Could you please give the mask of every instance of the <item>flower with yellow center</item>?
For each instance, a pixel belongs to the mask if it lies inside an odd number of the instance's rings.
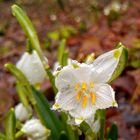
[[[91,64],[79,63],[75,61],[72,63],[64,67],[63,68],[57,76],[56,79],[56,88],[57,86],[59,92],[56,96],[55,103],[53,106],[53,109],[60,109],[60,110],[68,112],[71,116],[75,118],[75,123],[79,124],[84,120],[85,120],[92,117],[91,116],[97,111],[95,110],[108,108],[113,106],[117,107],[117,104],[115,100],[115,96],[114,91],[110,85],[106,83],[111,79],[112,75],[117,67],[119,63],[119,62],[123,49],[121,46],[119,49],[116,49],[106,53],[100,56],[96,59]]]

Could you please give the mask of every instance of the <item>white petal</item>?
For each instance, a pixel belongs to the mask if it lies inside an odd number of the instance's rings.
[[[74,88],[75,85],[80,82],[88,82],[89,80],[89,76],[91,71],[91,67],[89,65],[85,64],[81,64],[79,63],[77,68],[74,68],[73,65],[69,65],[64,67],[60,72],[60,73],[56,78],[56,86],[60,92],[64,92],[69,89],[72,88]]]
[[[74,69],[74,73],[77,79],[81,82],[89,82],[90,76],[92,71],[91,70],[91,66],[90,66],[87,64],[81,63],[79,68]]]
[[[27,52],[24,53],[19,61],[18,61],[16,66],[21,70],[28,79],[31,84],[34,84],[41,83],[44,79],[46,75],[46,73],[43,66],[41,61],[36,51],[33,51],[32,54],[30,54]],[[47,60],[45,57],[46,61],[47,63]]]
[[[122,52],[122,48],[118,48],[120,49],[115,49],[109,52],[105,53],[97,58],[97,59],[94,60],[93,64],[91,64],[92,68],[92,72],[93,72],[91,76],[91,78],[95,81],[93,82],[100,83],[104,83],[108,82],[116,68],[119,62],[119,58],[120,58]]]
[[[64,92],[65,93],[58,92],[56,96],[55,103],[53,106],[53,109],[60,109],[65,111],[70,110],[74,108],[75,108],[78,103],[76,100],[75,95],[76,97],[76,95],[75,91],[71,89],[70,91],[70,89]]]
[[[73,68],[70,67],[72,66],[65,66],[60,72],[58,76],[56,77],[55,82],[56,86],[60,92],[64,92],[69,89],[74,87],[75,84],[78,83],[78,82],[74,74]]]
[[[87,104],[85,108],[82,108],[82,97],[81,100],[74,109],[70,110],[69,112],[72,117],[79,119],[79,118],[84,120],[92,115],[95,110],[94,111],[95,107],[94,109],[93,106],[91,102],[91,100],[88,96]]]
[[[96,84],[94,90],[96,98],[95,101],[95,108],[98,109],[105,109],[111,107],[117,107],[117,104],[115,100],[115,93],[113,89],[112,89],[110,85],[106,84]]]

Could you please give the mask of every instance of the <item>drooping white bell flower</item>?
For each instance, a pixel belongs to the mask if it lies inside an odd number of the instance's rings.
[[[26,109],[22,103],[19,103],[15,108],[15,113],[16,119],[18,119],[20,121],[25,121],[29,119],[32,112],[32,110],[30,107],[29,110]]]
[[[24,53],[19,61],[18,61],[16,66],[18,67],[16,68],[19,68],[27,78],[32,85],[37,84],[42,82],[46,76],[46,73],[43,66],[41,61],[36,51],[34,49],[33,52],[31,54],[27,52]],[[46,62],[47,64],[47,60],[45,57]]]
[[[40,121],[41,120],[36,119],[32,119],[28,121],[23,125],[23,126],[21,130],[23,132],[24,132],[25,135],[27,135],[28,139],[33,140],[46,140],[47,138],[50,134],[50,130],[49,130],[42,125]]]
[[[55,103],[53,106],[53,109],[58,110],[60,110],[68,112],[71,116],[75,118],[76,123],[79,124],[84,120],[88,119],[89,118],[99,109],[105,109],[111,107],[116,107],[118,106],[115,99],[115,93],[111,86],[107,83],[111,78],[119,62],[123,49],[123,47],[118,48],[120,49],[116,49],[106,53],[100,56],[96,59],[95,59],[93,63],[88,65],[83,63],[74,62],[71,64],[64,67],[63,68],[59,73],[56,78],[56,88],[57,86],[59,92],[56,96]]]

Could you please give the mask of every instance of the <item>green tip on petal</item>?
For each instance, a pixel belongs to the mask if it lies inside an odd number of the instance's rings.
[[[114,53],[114,57],[120,60],[119,61],[119,62],[116,69],[113,74],[111,78],[108,83],[109,83],[117,78],[122,72],[127,64],[128,58],[128,51],[126,47],[121,43],[118,43],[116,47],[117,48],[118,48]],[[119,48],[122,48],[122,51],[120,52]]]
[[[120,55],[120,51],[118,49],[114,52],[114,56],[117,60],[118,59]]]
[[[115,48],[117,48],[124,47],[124,46],[120,41],[116,46]]]
[[[75,63],[72,64],[72,65],[74,69],[79,68],[79,65]]]

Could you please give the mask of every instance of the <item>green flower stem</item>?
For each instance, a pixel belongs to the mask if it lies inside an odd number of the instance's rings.
[[[27,98],[28,94],[24,86],[19,82],[17,82],[16,85],[16,89],[21,102],[22,102],[22,103],[28,110],[29,106],[30,106]]]
[[[34,99],[33,95],[32,94],[32,90],[29,82],[22,72],[14,65],[10,63],[6,63],[8,64],[5,64],[5,68],[11,72],[16,78],[24,88],[26,92],[32,104],[34,105],[36,102]]]
[[[63,53],[62,62],[62,66],[66,66],[68,62],[69,53],[66,51]]]
[[[100,119],[100,124],[99,137],[100,140],[104,140],[104,132],[105,126],[106,114],[105,116],[106,110],[100,110],[100,113],[99,111],[100,117],[99,115]]]
[[[16,134],[16,139],[17,139],[23,136],[24,134],[24,132],[22,131],[18,131]]]
[[[35,29],[32,23],[25,12],[18,6],[17,5],[13,5],[12,8],[13,17],[14,15],[20,24],[22,28],[26,34],[29,39],[32,46],[37,52],[41,60],[46,63],[43,56],[42,49],[41,51],[39,40]]]
[[[60,65],[63,65],[63,60],[62,62],[63,58],[63,55],[65,51],[65,47],[66,41],[65,39],[62,39],[59,46],[58,47],[58,61]]]
[[[6,140],[6,136],[2,133],[0,131],[0,140]]]
[[[17,118],[16,123],[16,129],[21,129],[23,125]]]
[[[63,122],[64,127],[68,135],[69,140],[78,140],[78,139],[75,134],[74,131],[75,130],[72,130],[71,126],[67,124],[67,115],[63,112],[61,112],[61,118]]]
[[[84,133],[86,138],[88,139],[88,137],[95,138],[95,135],[89,125],[88,125],[85,121],[81,123],[80,126],[81,131]]]
[[[58,91],[55,85],[55,78],[52,73],[50,68],[47,64],[45,68],[46,71],[52,86],[54,92],[56,95]]]

